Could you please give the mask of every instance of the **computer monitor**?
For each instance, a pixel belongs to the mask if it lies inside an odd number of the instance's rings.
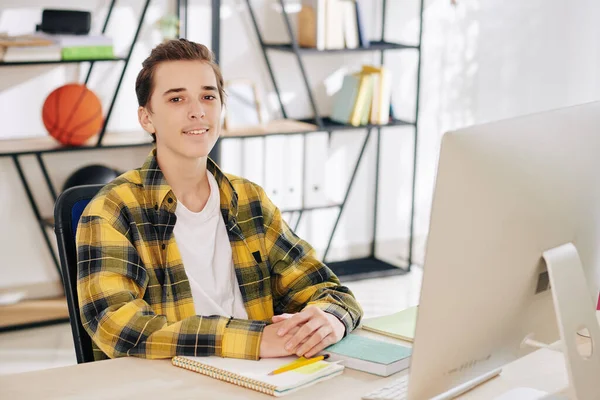
[[[548,277],[542,252],[572,242],[578,251],[585,273],[590,298],[597,299],[600,286],[600,102],[563,109],[465,128],[445,134],[442,140],[423,275],[423,280],[408,388],[408,399],[430,398],[516,359],[533,349],[521,346],[525,337],[532,334],[535,340],[549,343],[560,339]]]

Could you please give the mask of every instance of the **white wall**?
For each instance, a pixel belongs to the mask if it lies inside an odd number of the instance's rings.
[[[593,101],[600,100],[600,79],[597,74],[600,69],[600,3],[593,0],[531,0],[525,1],[507,0],[458,0],[456,8],[447,0],[428,0],[425,14],[423,68],[422,73],[416,223],[416,234],[422,238],[426,236],[440,140],[442,133],[459,127]],[[422,255],[422,239],[417,252]]]
[[[420,110],[415,252],[419,263],[422,259],[441,133],[461,126],[599,99],[600,83],[596,75],[599,65],[599,5],[593,0],[559,0],[501,1],[459,0],[455,7],[448,0],[426,1]],[[0,290],[59,280],[52,264],[10,159],[0,159],[0,196],[4,206],[0,211],[0,219],[13,228],[10,234],[3,230],[0,250],[3,255]],[[408,128],[389,128],[382,134],[378,227],[378,253],[399,264],[406,255],[412,170],[412,131]],[[3,122],[0,138],[45,135],[38,112],[48,91],[86,71],[73,66],[53,67],[1,68],[0,73],[0,118]],[[221,64],[226,79],[253,78],[260,90],[266,116],[278,117],[274,92],[243,0],[224,0],[222,10]],[[360,130],[334,134],[326,152],[326,134],[311,136],[309,145],[309,201],[341,200],[365,132]],[[372,232],[374,143],[371,139],[330,253],[331,259],[368,254]],[[273,176],[274,168],[261,162],[282,161],[276,150],[282,145],[303,144],[291,138],[254,139],[243,144],[235,140],[223,141],[223,168],[236,173],[244,173],[269,189],[275,180],[294,174],[291,184],[296,184],[298,158],[292,150],[284,150],[285,168]],[[175,5],[173,1],[153,1],[108,127],[114,131],[138,130],[133,83],[142,60],[160,39],[152,24]],[[329,94],[338,85],[341,72],[378,59],[374,54],[363,53],[304,57],[305,65],[321,111],[326,115],[332,106]],[[95,158],[118,168],[132,168],[140,164],[148,151],[144,149],[72,153],[47,157],[53,180],[59,187],[71,171]],[[271,59],[290,117],[309,117],[311,112],[294,55],[271,52]],[[394,104],[397,114],[409,120],[414,116],[416,64],[415,51],[388,53],[386,60],[394,75]],[[418,36],[418,0],[387,1],[386,39],[416,43]],[[41,7],[58,6],[57,2],[37,0],[2,0],[0,30],[19,34],[39,21]],[[117,50],[125,50],[142,4],[141,0],[120,0],[108,32],[115,35]],[[335,210],[316,212],[301,224],[299,232],[322,252],[335,217]],[[188,38],[210,45],[210,0],[190,0]],[[263,33],[268,40],[285,41],[286,31],[274,1],[254,0]],[[106,65],[96,71],[90,86],[107,106],[119,69]],[[32,159],[25,165],[45,214],[51,213],[52,203]],[[378,2],[365,1],[370,36],[376,38],[380,32]],[[98,30],[108,1],[89,2]],[[60,286],[54,284],[51,289],[36,287],[33,296],[49,290],[60,294]],[[61,1],[63,7],[79,7],[79,1]],[[242,147],[244,151],[245,169],[239,163]],[[284,180],[279,183],[289,190],[290,182]],[[291,12],[295,2],[289,1]]]

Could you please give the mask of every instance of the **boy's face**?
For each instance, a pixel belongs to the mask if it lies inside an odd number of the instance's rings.
[[[157,149],[164,149],[171,153],[187,158],[207,157],[220,135],[220,120],[222,108],[215,74],[211,66],[201,61],[185,61],[161,62],[157,67],[154,74],[154,88],[150,98],[151,112],[142,106],[138,111],[139,120],[142,126],[147,132],[156,134],[157,142]]]

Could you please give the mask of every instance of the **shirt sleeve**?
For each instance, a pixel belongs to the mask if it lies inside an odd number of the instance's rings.
[[[156,314],[143,297],[148,284],[148,276],[138,252],[126,235],[125,225],[109,217],[96,215],[85,215],[81,218],[77,231],[78,272],[77,285],[78,299],[83,326],[96,345],[109,357],[135,356],[145,358],[169,358],[177,355],[198,356],[216,356],[259,360],[259,347],[265,323],[260,321],[242,320],[219,316],[194,316],[169,324],[165,316]],[[164,307],[175,307],[173,300],[166,298]]]
[[[352,293],[347,287],[341,285],[337,276],[322,262],[317,259],[314,249],[308,243],[297,236],[282,218],[280,210],[269,199],[263,189],[259,187],[259,193],[263,210],[265,229],[265,238],[268,257],[272,268],[271,277],[275,314],[298,312],[308,306],[315,306],[337,317],[345,326],[347,334],[357,327],[363,315],[362,309]]]

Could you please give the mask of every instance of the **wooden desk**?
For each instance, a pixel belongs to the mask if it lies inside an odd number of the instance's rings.
[[[273,397],[246,389],[172,366],[169,360],[148,360],[133,358],[120,358],[72,366],[11,375],[0,376],[0,399],[55,399],[70,400],[79,399],[96,400],[105,399],[122,400],[141,399],[147,400],[158,399],[269,399]],[[466,399],[491,399],[515,387],[524,386],[555,393],[563,390],[569,385],[563,355],[552,350],[542,349],[507,365],[500,376],[460,397]],[[407,370],[386,378],[347,369],[340,376],[289,395],[285,399],[323,398],[325,393],[328,400],[339,399],[359,399],[363,395],[407,373]]]

